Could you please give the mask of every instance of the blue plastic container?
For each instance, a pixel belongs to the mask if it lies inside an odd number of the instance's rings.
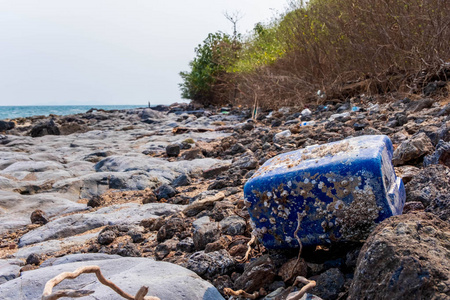
[[[392,163],[393,147],[388,136],[378,135],[376,136],[362,136],[322,145],[311,146],[300,150],[279,155],[267,161],[244,186],[245,201],[252,220],[254,230],[259,238],[267,248],[284,248],[299,247],[294,233],[300,220],[299,236],[303,245],[316,245],[342,241],[357,241],[364,240],[377,224],[388,217],[402,213],[405,200],[405,192],[402,180],[396,177]]]

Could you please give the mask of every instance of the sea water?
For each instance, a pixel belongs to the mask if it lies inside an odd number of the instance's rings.
[[[144,107],[144,105],[75,105],[73,106],[66,105],[62,106],[0,106],[0,120],[41,115],[47,116],[51,114],[58,115],[69,115],[73,114],[84,113],[93,108],[97,109],[110,110],[117,110]]]

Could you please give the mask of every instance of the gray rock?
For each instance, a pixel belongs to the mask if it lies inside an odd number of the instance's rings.
[[[406,202],[421,201],[425,207],[428,207],[432,201],[440,195],[444,194],[448,194],[450,187],[450,183],[448,179],[450,178],[450,168],[440,164],[438,165],[431,165],[423,169],[409,182],[405,185],[406,195]]]
[[[246,227],[246,221],[242,218],[236,215],[232,215],[220,221],[220,226],[224,234],[235,236],[233,235],[240,235],[244,234]]]
[[[189,176],[185,174],[182,174],[176,178],[172,183],[173,188],[174,187],[187,186],[191,184],[191,180]]]
[[[34,244],[30,246],[21,248],[14,254],[14,257],[19,258],[25,258],[33,253],[41,255],[51,255],[57,252],[67,249],[73,248],[78,246],[85,245],[89,240],[94,239],[97,235],[97,233],[90,233],[88,234],[80,235],[66,238],[58,240],[51,240],[40,243]]]
[[[429,137],[425,133],[421,132],[421,133],[416,134],[408,140],[401,143],[399,147],[394,151],[393,158],[393,163],[395,166],[404,164],[409,161],[421,158],[422,157],[433,152],[434,148]]]
[[[161,203],[153,203],[142,205],[134,203],[126,203],[128,204],[116,205],[106,207],[90,213],[71,215],[54,220],[44,225],[29,232],[22,236],[19,242],[19,247],[41,242],[52,239],[62,238],[75,235],[106,225],[125,225],[136,224],[145,219],[156,218],[162,215],[167,216],[181,211],[186,207],[181,205],[176,205]]]
[[[50,218],[60,214],[68,213],[85,210],[86,209],[85,205],[79,203],[75,203],[62,197],[58,194],[54,193],[31,195],[20,195],[12,192],[2,191],[0,189],[0,206],[2,209],[2,214],[0,214],[0,235],[10,229],[14,229],[31,223],[30,220],[31,213],[37,209],[44,211],[46,215]]]
[[[20,270],[24,263],[22,260],[16,259],[0,259],[0,285],[8,281],[16,278],[20,276]],[[1,290],[1,285],[0,287],[0,292]]]
[[[442,140],[440,140],[437,145],[434,153],[426,156],[424,158],[424,167],[434,164],[442,163],[442,164],[448,166],[446,167],[450,167],[450,142],[445,142]]]
[[[151,119],[162,119],[165,117],[162,113],[149,108],[147,108],[143,110],[141,114],[141,118],[142,120]]]
[[[156,195],[158,200],[165,199],[169,199],[176,195],[177,192],[176,191],[173,187],[167,184],[163,184],[155,191],[155,195]]]
[[[232,166],[235,167],[242,169],[251,170],[256,169],[258,166],[258,161],[250,150],[247,151],[247,152],[242,155],[232,163]]]
[[[193,239],[194,245],[196,250],[204,250],[207,244],[215,241],[219,238],[220,230],[220,226],[218,222],[211,221],[211,220],[207,215],[194,221],[192,225],[194,230],[193,233]]]
[[[46,260],[40,265],[40,268],[42,268],[59,265],[77,262],[97,261],[100,260],[111,260],[121,258],[121,256],[119,255],[112,255],[100,253],[86,253],[82,254],[71,254],[60,257],[53,257]]]
[[[211,252],[205,253],[204,251],[200,251],[196,252],[190,256],[186,267],[194,272],[200,276],[207,278],[212,278],[216,275],[222,275],[232,271],[234,267],[234,263],[233,259],[230,255],[226,250],[222,249],[222,250]]]
[[[158,262],[145,258],[115,258],[90,261],[67,263],[24,272],[21,277],[7,282],[1,285],[2,297],[9,299],[25,300],[30,299],[40,299],[45,283],[55,276],[63,272],[72,272],[81,266],[96,265],[100,267],[103,275],[127,292],[134,295],[142,286],[149,286],[149,291],[147,295],[155,296],[161,299],[178,299],[182,300],[201,299],[222,300],[223,298],[217,290],[209,283],[203,280],[193,272],[176,265],[164,262]],[[93,274],[84,274],[73,280],[64,281],[58,285],[58,289],[69,288],[81,288],[85,290],[92,290],[96,292],[84,299],[119,299],[118,295],[110,288],[100,283]]]

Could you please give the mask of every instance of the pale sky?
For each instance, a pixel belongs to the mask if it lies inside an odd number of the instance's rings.
[[[251,30],[256,22],[267,21],[285,10],[287,0],[176,0],[170,1],[118,0],[0,0],[0,105],[14,105],[139,104],[146,105],[149,100],[153,104],[169,104],[181,100],[178,85],[181,81],[178,72],[188,70],[188,63],[195,57],[194,48],[205,39],[208,33],[219,31],[232,33],[232,24],[222,14],[239,11],[243,17],[238,23],[238,29],[241,33]]]

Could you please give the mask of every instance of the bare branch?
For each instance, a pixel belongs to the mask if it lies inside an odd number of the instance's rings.
[[[54,300],[58,299],[62,297],[69,297],[73,298],[78,297],[82,297],[93,293],[93,291],[77,290],[79,291],[69,290],[64,290],[52,293],[53,286],[54,287],[66,279],[75,279],[80,275],[84,273],[95,273],[95,274],[100,282],[101,283],[111,288],[118,294],[124,298],[130,300],[161,300],[157,297],[145,296],[148,291],[148,287],[141,287],[135,297],[125,292],[112,282],[104,277],[100,270],[100,267],[96,266],[87,266],[79,268],[73,272],[64,272],[51,279],[46,283],[42,296],[41,300]]]
[[[242,297],[246,299],[256,299],[259,297],[259,293],[257,292],[252,293],[254,294],[250,294],[242,290],[235,291],[229,288],[224,288],[224,292],[226,295],[235,296],[239,297],[240,299]]]

